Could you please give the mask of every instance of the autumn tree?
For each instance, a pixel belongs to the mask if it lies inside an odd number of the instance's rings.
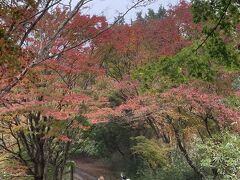
[[[53,167],[55,179],[61,179],[70,151],[74,150],[73,146],[80,143],[81,135],[85,128],[80,119],[74,118],[75,114],[81,114],[79,107],[81,103],[87,102],[90,98],[77,90],[77,88],[81,88],[85,81],[82,77],[101,73],[101,71],[96,64],[96,58],[92,57],[93,45],[86,47],[79,45],[77,49],[69,49],[63,54],[56,56],[54,55],[60,53],[71,45],[84,41],[105,28],[107,24],[104,17],[89,16],[77,14],[72,19],[66,26],[66,29],[57,39],[49,50],[49,54],[52,58],[44,61],[26,74],[24,79],[20,82],[7,94],[3,97],[19,103],[1,109],[1,126],[2,130],[1,147],[8,153],[13,156],[27,167],[27,174],[33,175],[35,179],[47,179],[49,168]],[[50,13],[46,13],[44,18],[38,23],[38,31],[31,33],[32,37],[27,39],[26,43],[31,45],[23,47],[25,51],[31,52],[33,56],[38,53],[42,46],[49,43],[49,38],[55,33],[54,28],[49,27],[49,23],[56,24],[62,21],[68,17],[67,11],[58,8]],[[80,139],[70,139],[75,137]],[[11,137],[9,142],[8,137]]]
[[[75,7],[63,5],[58,1],[24,1],[20,3],[4,1],[0,7],[3,12],[1,18],[0,45],[1,87],[0,94],[1,100],[0,145],[3,151],[5,160],[11,164],[13,160],[21,166],[20,170],[4,168],[12,174],[16,173],[21,175],[22,171],[36,179],[47,179],[52,178],[48,172],[52,171],[55,179],[62,179],[64,170],[71,153],[75,152],[86,140],[85,134],[91,125],[102,122],[103,126],[113,120],[119,123],[125,123],[140,135],[145,135],[144,127],[151,130],[151,140],[142,137],[135,137],[136,144],[130,157],[137,156],[144,158],[149,164],[152,169],[162,168],[162,164],[171,167],[174,152],[178,152],[193,171],[201,179],[207,179],[209,170],[214,177],[222,177],[221,172],[226,172],[219,165],[211,166],[205,162],[205,169],[196,161],[193,151],[198,151],[210,144],[210,152],[214,146],[215,141],[222,143],[216,148],[221,148],[225,141],[215,140],[215,135],[220,135],[228,129],[236,138],[240,131],[239,120],[239,55],[237,38],[239,34],[237,3],[219,1],[214,3],[209,2],[193,1],[192,4],[182,1],[177,6],[172,6],[167,10],[161,7],[157,13],[150,9],[143,22],[142,15],[138,13],[138,19],[130,25],[121,21],[125,14],[121,14],[111,26],[107,23],[105,17],[84,15],[78,12],[90,1],[79,1]],[[116,144],[105,141],[123,156],[125,152]],[[193,142],[201,141],[201,148],[193,149]],[[156,161],[145,153],[154,153]],[[214,157],[210,154],[204,154],[202,158]],[[165,159],[162,154],[158,154],[158,150],[169,157]],[[145,1],[137,1],[134,7]]]
[[[59,1],[50,1],[37,2],[33,1],[13,2],[4,1],[1,5],[1,9],[5,9],[3,16],[1,18],[1,43],[5,46],[1,51],[1,66],[3,70],[1,79],[2,83],[1,92],[1,146],[7,155],[5,160],[14,159],[26,167],[26,174],[34,176],[35,179],[48,179],[48,171],[53,168],[54,178],[58,179],[62,179],[64,169],[70,154],[76,150],[84,139],[83,138],[84,131],[88,128],[89,124],[82,115],[88,112],[87,106],[98,106],[107,102],[101,99],[94,103],[91,94],[85,95],[97,76],[101,76],[103,72],[98,58],[95,54],[95,50],[97,49],[96,42],[101,40],[100,35],[102,35],[121,19],[124,15],[117,19],[113,25],[108,26],[105,17],[83,15],[79,12],[83,7],[91,1],[80,0],[73,8],[71,5],[64,5]],[[8,61],[9,57],[4,54],[7,52],[14,55],[15,61],[11,62]],[[141,0],[135,2],[131,8],[127,10],[125,14],[133,8],[145,1]]]
[[[107,70],[108,75],[117,79],[121,79],[124,74],[129,74],[129,72],[137,67],[150,61],[154,61],[160,56],[170,56],[178,52],[183,48],[191,44],[191,40],[199,31],[199,25],[194,25],[191,14],[189,5],[185,2],[181,2],[178,6],[174,6],[166,12],[164,18],[155,18],[150,20],[143,23],[136,21],[131,25],[125,24],[121,24],[113,28],[108,32],[108,36],[102,41],[98,44],[104,49],[100,51],[100,55],[102,59],[102,63],[103,67]]]
[[[191,144],[195,139],[199,139],[204,143],[213,137],[228,129],[234,134],[239,132],[239,110],[237,105],[239,100],[238,89],[235,84],[239,75],[239,57],[235,37],[239,34],[234,26],[232,34],[227,36],[219,24],[215,24],[209,18],[206,23],[196,24],[192,23],[195,16],[191,14],[191,5],[181,0],[179,5],[171,8],[168,12],[168,16],[161,20],[152,21],[143,27],[137,22],[126,29],[133,29],[137,26],[143,35],[135,55],[136,60],[132,61],[134,56],[128,62],[133,64],[126,74],[130,74],[141,83],[134,88],[129,86],[129,91],[136,89],[135,93],[130,96],[125,96],[110,113],[114,116],[118,116],[123,117],[132,122],[141,122],[148,121],[157,137],[167,144],[175,144],[188,164],[198,176],[199,178],[206,179],[209,170],[216,178],[221,174],[217,173],[219,169],[215,166],[205,171],[200,168],[191,153]],[[224,12],[222,15],[227,19],[221,19],[220,23],[227,21],[231,13]],[[119,86],[124,89],[128,87],[124,82],[130,82],[125,79],[121,78],[119,83],[125,85]],[[147,51],[152,53],[155,56],[147,56],[143,64],[141,61],[144,57],[141,53],[145,55]],[[206,26],[214,27],[217,25],[217,29],[211,29],[215,32],[206,31]],[[124,47],[131,44],[129,39]],[[114,63],[112,63],[111,70],[114,70]],[[193,8],[200,8],[197,5]],[[148,46],[144,46],[146,41]],[[235,21],[229,20],[231,23]]]
[[[190,35],[183,33],[186,37],[190,38],[192,46],[188,46],[177,53],[173,53],[173,56],[163,57],[157,62],[147,64],[135,71],[134,75],[142,84],[142,90],[156,94],[160,94],[161,109],[162,113],[159,117],[154,120],[158,122],[162,119],[169,125],[171,135],[188,163],[199,177],[206,179],[207,172],[201,170],[198,165],[191,156],[191,141],[196,135],[203,143],[217,134],[222,133],[226,129],[230,129],[232,134],[239,133],[239,109],[233,104],[228,104],[228,98],[233,97],[233,102],[238,102],[236,94],[238,89],[233,87],[234,81],[239,75],[239,58],[234,37],[239,35],[232,23],[233,31],[231,35],[223,32],[224,28],[221,24],[228,21],[231,15],[225,11],[217,14],[213,13],[217,16],[220,15],[219,19],[214,19],[220,21],[211,21],[216,17],[208,15],[206,10],[202,9],[205,6],[199,6],[198,1],[193,3],[193,10],[197,10],[201,9],[201,14],[206,13],[202,20],[203,31],[200,42],[193,39],[197,37],[194,33]],[[222,168],[214,166],[210,170],[215,177],[220,176]],[[221,7],[230,7],[234,8],[232,4],[227,4]],[[195,11],[193,18],[199,17]],[[237,16],[236,12],[232,10],[233,16]],[[186,25],[184,23],[179,27]],[[182,29],[188,29],[187,26]],[[214,154],[207,154],[211,156]]]

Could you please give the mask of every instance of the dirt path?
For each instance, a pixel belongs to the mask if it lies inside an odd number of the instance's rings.
[[[116,180],[116,173],[113,173],[110,166],[108,166],[101,162],[99,162],[89,158],[82,158],[82,157],[80,158],[75,160],[77,166],[74,171],[74,180],[97,180],[98,178],[98,177],[102,176],[106,179],[104,180]]]
[[[74,173],[74,180],[97,180],[98,178],[91,175],[83,171],[79,168],[75,168]]]

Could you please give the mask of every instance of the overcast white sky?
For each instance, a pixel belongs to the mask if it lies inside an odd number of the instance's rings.
[[[88,14],[105,15],[110,22],[113,22],[115,16],[116,17],[118,14],[118,12],[123,13],[127,10],[127,8],[131,6],[132,4],[132,0],[93,0],[93,1],[90,5],[89,3],[90,8],[87,11]],[[157,9],[161,4],[165,7],[167,8],[169,4],[175,5],[181,0],[156,0],[154,3],[146,7],[140,8],[135,9],[128,13],[128,14],[125,19],[129,22],[131,18],[134,19],[135,19],[136,12],[141,11],[146,12],[148,8]],[[77,0],[73,0],[73,2],[77,2]]]

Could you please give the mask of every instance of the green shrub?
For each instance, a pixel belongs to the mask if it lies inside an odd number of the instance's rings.
[[[209,139],[203,143],[198,142],[195,146],[196,150],[196,156],[198,160],[199,158],[199,166],[207,172],[207,175],[209,179],[210,179],[214,178],[214,174],[209,171],[214,169],[218,172],[217,173],[215,178],[223,180],[226,179],[232,180],[236,180],[240,179],[240,140],[239,135],[232,134],[228,132],[223,132],[225,133],[213,135],[215,136],[214,137]]]

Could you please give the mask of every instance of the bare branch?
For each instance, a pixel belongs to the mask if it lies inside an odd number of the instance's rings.
[[[81,7],[93,0],[82,0],[78,2],[75,7],[69,14],[68,18],[65,19],[60,25],[57,30],[53,35],[48,42],[40,51],[37,57],[27,66],[15,77],[13,81],[0,90],[0,99],[2,98],[14,87],[23,79],[30,69],[48,59],[49,59],[48,54],[47,52],[53,43],[62,32],[63,30],[72,18],[74,17]]]
[[[133,5],[121,16],[112,24],[107,28],[77,44],[65,49],[59,53],[51,56],[48,55],[48,51],[51,46],[53,43],[62,32],[71,19],[74,17],[81,7],[88,3],[92,1],[93,0],[82,0],[77,3],[77,4],[74,9],[70,12],[69,16],[65,20],[59,27],[58,29],[50,39],[48,43],[41,49],[37,57],[27,66],[20,72],[20,74],[15,77],[13,81],[0,90],[0,99],[4,97],[7,93],[9,93],[12,88],[14,87],[24,78],[31,68],[43,62],[48,59],[54,58],[65,52],[70,51],[70,50],[80,46],[96,38],[113,27],[114,26],[122,19],[133,9],[137,7],[142,3],[146,1],[144,0],[139,0]]]
[[[42,12],[37,18],[31,25],[26,32],[20,42],[20,48],[24,43],[24,42],[30,33],[34,28],[37,24],[43,17],[46,13],[48,9],[48,7],[50,3],[52,0],[48,0],[45,6],[45,7]]]

